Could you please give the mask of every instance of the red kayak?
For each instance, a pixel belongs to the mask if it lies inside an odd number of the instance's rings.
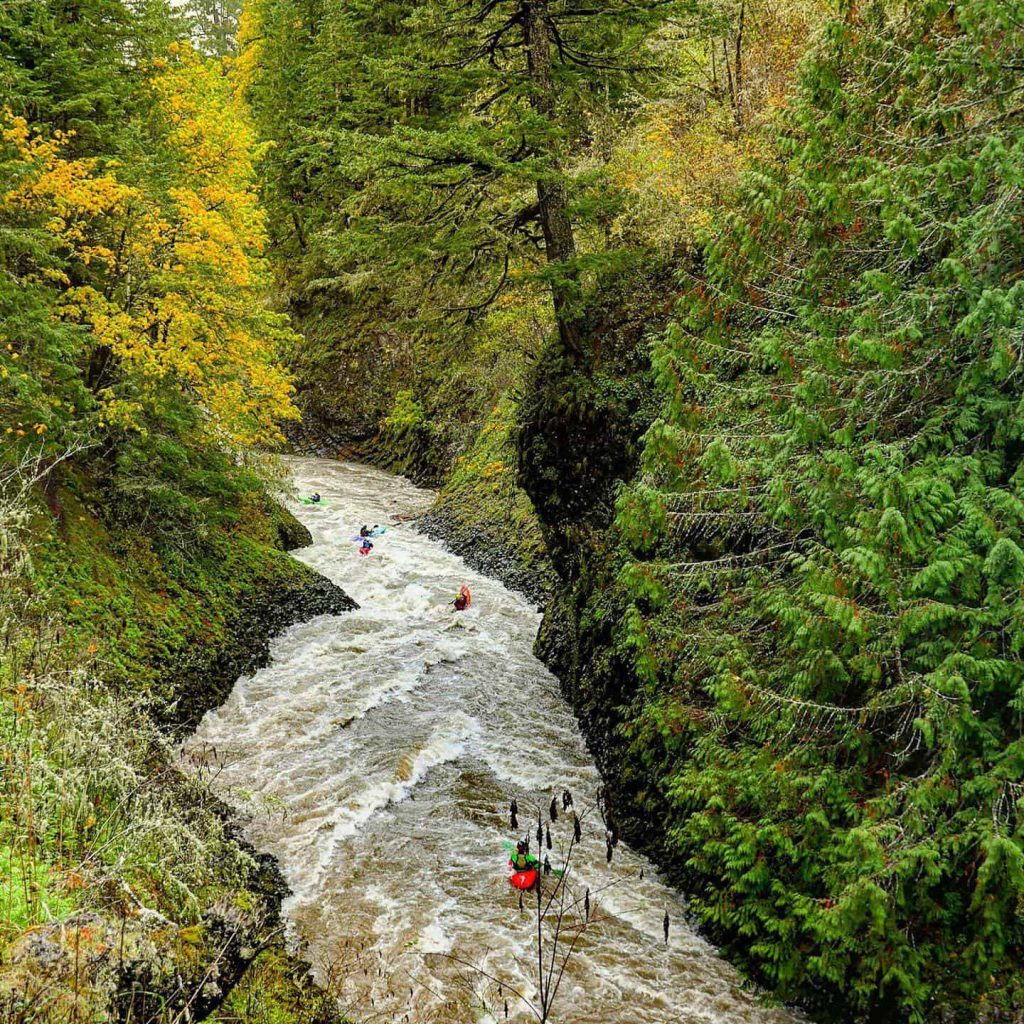
[[[511,884],[517,889],[523,891],[531,890],[534,886],[537,880],[538,873],[536,869],[531,869],[524,871],[512,873],[509,878]]]

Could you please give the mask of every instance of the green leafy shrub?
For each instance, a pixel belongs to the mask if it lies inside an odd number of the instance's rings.
[[[426,419],[425,413],[420,403],[414,398],[413,393],[409,388],[397,391],[390,411],[384,420],[384,428],[398,435],[403,435],[422,427]]]

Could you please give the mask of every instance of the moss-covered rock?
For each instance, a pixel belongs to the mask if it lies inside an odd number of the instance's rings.
[[[657,276],[642,280],[622,280],[610,284],[588,316],[586,328],[589,350],[586,358],[570,358],[559,353],[556,337],[549,340],[549,351],[537,364],[517,409],[516,440],[519,483],[535,509],[555,567],[563,579],[571,579],[593,538],[606,530],[612,520],[618,485],[634,476],[639,463],[640,441],[656,414],[648,351],[648,338],[663,326],[666,315],[664,296],[665,281]]]
[[[434,508],[417,522],[418,528],[431,537],[442,540],[472,567],[503,582],[507,586],[522,593],[540,606],[551,596],[556,578],[533,506],[516,481],[515,454],[511,436],[515,407],[508,398],[496,406],[466,453],[457,459],[447,476]]]
[[[334,994],[317,985],[307,965],[285,947],[281,939],[271,943],[256,959],[220,1009],[209,1019],[216,1024],[344,1024],[349,1020],[340,1009]]]
[[[35,581],[42,597],[61,616],[65,642],[75,647],[81,662],[112,685],[150,694],[163,709],[162,720],[184,729],[224,699],[238,676],[266,664],[270,639],[292,623],[320,614],[338,614],[355,606],[340,589],[286,552],[311,542],[309,531],[288,511],[257,490],[237,495],[234,506],[202,520],[172,542],[145,524],[110,516],[88,479],[70,476],[59,490],[60,515],[42,505],[35,516]]]
[[[570,702],[604,780],[609,811],[620,833],[655,859],[678,881],[684,869],[672,856],[666,837],[668,817],[658,781],[662,767],[658,749],[638,749],[624,730],[624,712],[636,694],[638,680],[617,650],[613,634],[627,606],[618,584],[617,541],[611,528],[619,486],[638,472],[643,435],[656,415],[656,400],[648,357],[648,339],[663,329],[670,309],[671,278],[665,267],[655,268],[646,279],[621,280],[609,286],[589,315],[586,333],[590,347],[586,361],[553,358],[540,361],[518,412],[519,481],[535,509],[559,580],[543,616],[535,651],[559,679],[564,696]]]
[[[277,534],[278,542],[282,550],[290,552],[307,546],[312,543],[312,536],[307,527],[303,524],[287,509],[281,505],[275,505],[271,513],[272,518]]]

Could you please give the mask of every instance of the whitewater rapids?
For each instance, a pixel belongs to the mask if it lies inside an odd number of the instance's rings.
[[[523,912],[507,879],[505,841],[515,838],[508,821],[509,801],[518,800],[521,835],[535,832],[538,806],[547,822],[550,798],[568,788],[584,817],[582,843],[573,855],[568,890],[574,899],[592,891],[592,917],[571,956],[549,1019],[564,1024],[791,1024],[792,1014],[763,1007],[710,945],[687,928],[685,898],[665,885],[649,862],[620,843],[608,865],[604,827],[592,806],[601,781],[556,681],[531,652],[540,614],[525,599],[467,568],[458,557],[405,524],[390,525],[368,558],[360,556],[354,539],[361,524],[392,524],[428,509],[434,495],[393,476],[362,466],[312,459],[288,459],[299,495],[320,491],[324,506],[290,505],[312,533],[314,542],[297,556],[343,588],[361,607],[343,616],[323,616],[290,629],[274,643],[270,666],[238,681],[226,704],[206,716],[184,753],[212,776],[217,791],[245,815],[251,841],[277,858],[292,892],[283,909],[293,938],[353,1019],[438,1024],[506,1020],[537,1020],[537,927],[530,897]],[[554,865],[572,837],[571,811],[551,826]],[[456,614],[450,604],[462,582],[472,588],[472,608]],[[566,914],[562,949],[577,931],[583,902]],[[662,936],[666,910],[673,930],[667,947]]]

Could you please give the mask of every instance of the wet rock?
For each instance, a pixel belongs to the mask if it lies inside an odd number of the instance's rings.
[[[289,453],[322,458],[342,458],[349,454],[355,445],[366,441],[374,432],[368,424],[331,424],[311,410],[305,409],[301,421],[290,423],[284,427]]]
[[[436,507],[416,521],[416,529],[432,539],[441,541],[475,570],[498,580],[508,588],[521,594],[538,607],[542,607],[549,599],[556,583],[556,576],[553,569],[546,565],[524,565],[511,545],[497,533],[480,524],[466,524],[448,508]]]
[[[286,551],[294,551],[312,544],[312,536],[308,528],[287,509],[282,506],[278,506],[274,514],[274,522],[281,548]]]

